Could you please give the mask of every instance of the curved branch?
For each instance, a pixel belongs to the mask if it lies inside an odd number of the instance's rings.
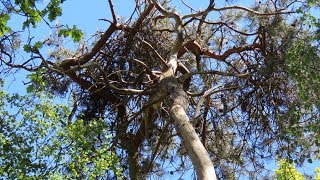
[[[279,12],[264,13],[256,11],[253,10],[242,6],[225,6],[227,7],[218,8],[214,8],[211,10],[216,11],[220,11],[231,10],[229,9],[233,10],[237,9],[238,10],[242,10],[256,15],[265,16],[269,16],[283,14],[288,14],[295,13],[295,11]]]
[[[152,50],[161,61],[160,62],[162,65],[167,66],[166,62],[162,57],[152,45],[148,42],[140,38],[138,38],[139,40],[145,44],[151,49],[152,49]]]
[[[246,36],[250,36],[258,34],[259,31],[251,33],[247,33],[236,29],[230,26],[225,22],[212,22],[204,20],[204,19],[195,18],[193,19],[199,20],[199,21],[207,24],[216,25],[223,25],[227,27],[233,31]]]
[[[197,119],[200,113],[200,109],[205,99],[206,98],[212,94],[212,92],[222,86],[222,84],[220,84],[218,85],[213,87],[204,92],[203,96],[202,96],[197,104],[197,105],[194,116],[192,120],[193,121]]]
[[[203,48],[195,41],[193,40],[188,42],[182,47],[186,47],[180,49],[178,57],[182,56],[185,53],[189,50],[190,51],[195,55],[205,55],[209,57],[213,58],[219,61],[224,61],[231,55],[235,53],[240,53],[244,51],[254,50],[258,48],[261,49],[263,48],[261,44],[257,43],[255,43],[251,45],[235,47],[231,48],[226,51],[221,55],[215,53],[205,48]]]
[[[279,12],[264,13],[253,10],[252,9],[241,6],[228,6],[220,8],[215,8],[213,4],[212,6],[208,7],[206,10],[195,13],[193,13],[182,16],[182,19],[192,18],[202,16],[209,13],[209,12],[213,11],[217,11],[234,10],[242,10],[256,15],[263,16],[269,16],[282,14],[286,14],[295,13],[295,11]]]
[[[246,78],[250,76],[252,76],[248,73],[243,74],[237,73],[232,73],[219,71],[213,70],[209,71],[197,72],[190,72],[185,74],[180,77],[179,78],[180,81],[183,82],[187,79],[192,77],[194,75],[207,74],[211,74],[225,76],[230,76],[235,77]]]
[[[174,19],[175,21],[175,26],[174,31],[176,32],[177,36],[174,42],[174,44],[170,52],[169,59],[167,65],[173,70],[173,74],[175,74],[176,71],[178,66],[178,54],[180,49],[181,49],[183,41],[182,22],[181,18],[180,17],[176,12],[169,12],[162,7],[157,1],[158,0],[152,0],[152,1],[155,5],[155,6],[163,15]]]
[[[111,84],[110,83],[108,78],[106,74],[102,68],[96,63],[89,63],[91,64],[86,64],[79,67],[83,68],[94,67],[98,68],[101,73],[102,73],[104,81],[105,82],[107,87],[111,88],[111,89],[123,94],[129,95],[134,94],[142,94],[146,91],[144,90],[132,89],[123,88],[119,88]]]
[[[78,63],[81,65],[87,62],[97,54],[106,42],[116,30],[116,26],[115,24],[111,24],[107,30],[104,33],[98,41],[94,46],[90,52],[81,57]]]
[[[68,69],[72,66],[78,65],[82,65],[86,63],[96,55],[104,45],[106,42],[117,29],[117,25],[112,23],[109,27],[104,33],[94,46],[89,53],[84,54],[79,60],[77,59],[67,59],[63,61],[59,64],[62,69]]]
[[[231,90],[239,88],[239,86],[230,86],[232,87],[227,87],[222,89],[211,92],[210,95],[212,95],[212,94],[224,91]],[[194,97],[203,96],[203,95],[205,92],[205,90],[201,91],[203,92],[193,93],[188,91],[188,93],[187,91],[188,96]]]

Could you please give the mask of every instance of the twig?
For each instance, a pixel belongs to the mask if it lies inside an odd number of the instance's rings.
[[[151,48],[158,58],[162,61],[159,62],[165,66],[167,66],[166,62],[162,57],[150,43],[138,37],[139,40],[145,44],[150,48]]]
[[[190,72],[183,75],[179,78],[179,81],[183,82],[187,79],[192,77],[193,75],[204,74],[211,74],[225,76],[230,76],[235,77],[246,78],[250,76],[252,76],[248,73],[243,74],[237,73],[232,73],[219,71],[213,70],[209,71],[197,72]]]
[[[212,92],[222,86],[222,84],[220,84],[218,85],[213,87],[204,92],[203,96],[200,99],[197,105],[194,116],[192,120],[193,121],[197,119],[200,113],[200,109],[205,99],[206,98],[212,94]]]

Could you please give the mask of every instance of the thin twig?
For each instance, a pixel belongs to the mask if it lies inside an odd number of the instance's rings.
[[[151,48],[156,55],[161,61],[160,62],[162,65],[167,66],[165,59],[162,58],[162,57],[150,43],[138,37],[138,39],[150,48]]]

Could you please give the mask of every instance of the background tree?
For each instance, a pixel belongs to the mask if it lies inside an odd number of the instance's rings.
[[[285,179],[283,180],[287,179],[300,180],[305,180],[306,178],[295,168],[294,163],[291,163],[286,160],[282,160],[278,162],[279,166],[277,170],[276,168],[275,175],[276,173],[276,179],[280,180]],[[316,174],[314,178],[312,179],[318,180],[319,178],[319,170],[318,166],[315,170]]]
[[[60,5],[63,1],[51,0],[46,4],[31,0],[26,1],[2,1],[1,28],[1,54],[2,72],[6,73],[14,68],[30,71],[28,91],[45,91],[61,97],[67,94],[73,94],[73,104],[69,117],[59,121],[67,127],[79,126],[90,127],[93,123],[103,129],[112,138],[105,152],[116,155],[124,168],[123,174],[131,179],[141,179],[152,175],[161,176],[166,173],[182,172],[188,170],[188,154],[200,180],[214,177],[213,163],[217,176],[223,179],[235,179],[244,174],[254,178],[264,173],[264,161],[275,157],[292,159],[299,165],[319,154],[319,89],[320,85],[319,66],[319,33],[317,29],[312,30],[308,27],[319,28],[319,21],[308,12],[314,6],[318,6],[319,1],[260,1],[249,3],[249,7],[209,1],[203,10],[197,10],[183,1],[183,7],[174,8],[168,1],[136,1],[136,6],[130,18],[124,21],[119,19],[111,0],[108,1],[112,19],[103,19],[111,24],[105,31],[94,36],[96,40],[91,46],[82,41],[82,32],[75,26],[53,26],[51,22],[62,13]],[[22,22],[22,29],[36,28],[39,22],[43,21],[57,33],[39,41],[31,37],[25,42],[18,42],[18,35],[27,32],[15,32],[7,24],[9,17],[21,16],[26,19]],[[21,43],[23,48],[30,58],[21,62],[14,57]],[[69,36],[78,44],[77,49],[69,49],[62,44],[62,39]],[[87,159],[95,158],[95,153],[89,152],[77,160],[88,167],[92,167]],[[99,139],[100,135],[96,130],[85,133],[108,145],[109,139]],[[76,152],[91,151],[77,146]],[[54,47],[49,53],[47,47]]]
[[[122,175],[119,160],[115,153],[108,151],[110,144],[110,139],[106,130],[105,131],[106,123],[101,120],[97,120],[89,123],[83,127],[83,121],[79,120],[67,126],[63,121],[66,121],[70,112],[67,106],[53,103],[53,96],[49,94],[41,92],[36,92],[23,96],[17,94],[11,95],[1,90],[0,93],[0,112],[1,116],[0,120],[1,134],[0,150],[1,160],[0,177],[12,179],[54,179],[59,177],[70,178],[81,178],[90,179],[98,177],[106,177],[108,178],[117,177],[121,179]]]
[[[302,174],[295,169],[294,165],[284,160],[283,160],[279,162],[279,167],[276,171],[276,178],[280,180],[283,179],[288,179],[301,180],[305,180],[305,179]]]

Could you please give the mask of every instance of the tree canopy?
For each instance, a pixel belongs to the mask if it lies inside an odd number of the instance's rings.
[[[306,179],[295,167],[293,163],[289,163],[289,162],[285,160],[281,160],[279,163],[279,166],[277,170],[275,171],[276,175],[276,179],[281,180],[291,179],[298,180],[304,180]],[[315,169],[316,173],[315,180],[318,180],[320,177],[319,178],[320,173],[320,169],[318,168]]]
[[[120,18],[112,0],[108,0],[111,17],[101,17],[101,21],[109,24],[108,28],[90,37],[84,37],[85,29],[79,29],[76,25],[56,23],[56,19],[63,14],[62,4],[65,0],[38,1],[34,0],[1,0],[0,27],[0,71],[2,80],[13,74],[23,72],[28,80],[25,84],[27,95],[10,95],[4,91],[0,92],[1,160],[0,177],[11,178],[52,178],[57,177],[82,178],[118,178],[143,179],[171,174],[180,176],[193,169],[199,179],[237,179],[245,175],[255,179],[269,176],[266,163],[272,159],[286,159],[299,165],[319,158],[320,134],[320,47],[320,22],[318,10],[320,4],[318,0],[299,1],[295,0],[238,2],[234,1],[217,2],[208,0],[202,9],[196,9],[185,1],[178,2],[150,0],[135,0],[133,13],[126,18]],[[31,33],[41,25],[46,26],[51,33],[45,36]],[[69,103],[61,105],[55,101],[69,97]],[[20,27],[9,24],[16,18]],[[70,37],[74,43],[64,43]],[[282,160],[279,173],[286,162]]]

